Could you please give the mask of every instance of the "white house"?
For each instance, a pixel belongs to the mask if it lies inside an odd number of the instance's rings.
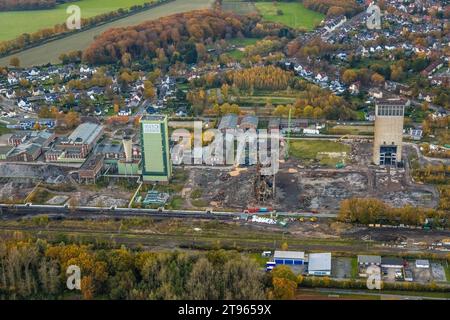
[[[32,93],[33,96],[39,96],[45,93],[39,88],[33,88]]]
[[[352,83],[349,87],[349,90],[352,95],[358,95],[360,91],[360,83],[358,82],[354,82],[356,83]]]
[[[127,108],[128,109],[123,109],[118,112],[118,115],[121,116],[130,116],[131,114],[131,109]]]
[[[29,104],[28,102],[23,99],[20,99],[17,104],[19,108],[24,108],[28,106]]]
[[[12,91],[7,91],[5,95],[7,97],[5,98],[12,99],[16,97],[16,94],[14,90],[10,90]]]
[[[323,82],[327,82],[328,81],[328,77],[327,75],[323,75],[319,73],[318,73],[315,78],[316,78],[317,81]]]
[[[18,83],[19,82],[17,78],[13,76],[8,76],[8,79],[7,80],[9,85],[13,85]]]
[[[35,69],[30,70],[28,73],[30,76],[38,76],[40,74],[39,70]]]
[[[369,89],[369,96],[373,97],[374,98],[379,99],[383,98],[383,93],[380,89],[376,88],[373,88]]]

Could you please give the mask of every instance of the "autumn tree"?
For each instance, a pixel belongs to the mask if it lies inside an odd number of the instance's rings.
[[[133,77],[131,73],[127,71],[123,71],[120,75],[119,74],[118,81],[122,88],[127,88],[132,81],[133,81]]]
[[[220,293],[221,289],[218,287],[220,274],[215,269],[212,263],[205,258],[200,258],[194,265],[191,272],[189,279],[187,283],[187,287],[190,293],[190,298],[196,300],[216,300],[220,298]]]
[[[145,98],[148,99],[153,100],[156,95],[156,93],[152,82],[150,81],[145,81],[144,84],[144,91],[143,93]]]
[[[233,113],[239,115],[240,113],[240,107],[236,104],[230,104],[226,103],[220,106],[220,114],[223,115]]]
[[[276,278],[274,277],[272,281],[273,289],[272,293],[273,299],[284,300],[289,300],[294,298],[297,286],[296,282],[287,279],[281,278]]]
[[[333,6],[331,6],[328,10],[326,15],[328,16],[326,17],[335,17],[339,16],[344,15],[346,11],[345,10],[343,7]]]
[[[395,81],[399,81],[403,79],[404,75],[403,67],[398,65],[392,65],[391,68],[391,79]]]
[[[9,62],[10,65],[14,67],[20,67],[20,59],[17,57],[15,56],[11,58]]]
[[[281,265],[276,267],[271,271],[273,289],[272,291],[272,295],[274,299],[279,299],[286,300],[294,298],[297,287],[297,278],[293,272],[288,266],[284,265]]]
[[[124,53],[121,59],[121,62],[124,67],[130,67],[131,63],[131,58],[132,60],[130,53],[126,52],[127,53]]]
[[[381,75],[377,73],[375,73],[371,76],[371,80],[374,85],[379,86],[383,84],[385,80],[385,78]]]
[[[290,80],[293,78],[293,73],[281,69],[273,66],[258,66],[238,71],[234,71],[227,75],[233,84],[240,89],[251,91],[256,89],[271,90],[286,90],[289,85]]]
[[[73,128],[77,126],[80,122],[79,114],[78,113],[73,111],[69,111],[64,118],[64,121],[68,129],[69,128]]]
[[[315,119],[319,119],[323,117],[323,112],[322,108],[318,107],[315,107],[313,113],[313,118]]]
[[[312,106],[309,105],[305,107],[303,111],[303,116],[307,118],[311,118],[313,117],[314,109]]]
[[[352,69],[348,69],[346,70],[345,70],[342,76],[342,80],[347,84],[350,84],[356,81],[357,77],[357,73],[353,70]]]

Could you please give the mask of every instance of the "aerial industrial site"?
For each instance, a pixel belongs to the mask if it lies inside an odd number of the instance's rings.
[[[0,50],[0,299],[221,300],[355,300],[450,299],[450,132],[449,3],[436,0],[406,1],[313,0],[287,1],[195,0],[123,1],[119,4],[90,0],[71,1],[75,14],[79,9],[82,17],[80,27],[70,27],[78,17],[65,14],[66,1],[10,1],[0,5],[0,29]],[[34,28],[19,24],[19,19],[41,18]],[[69,270],[76,270],[73,284],[58,281],[70,274]],[[18,254],[24,261],[10,258]]]

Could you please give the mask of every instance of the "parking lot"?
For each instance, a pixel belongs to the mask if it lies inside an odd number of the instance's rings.
[[[412,264],[411,269],[413,273],[413,279],[415,282],[426,283],[427,283],[431,282],[433,278],[432,277],[430,268],[418,268],[414,266],[416,265],[413,265]]]
[[[434,281],[447,281],[444,267],[439,263],[431,263],[431,274],[433,278]]]
[[[337,257],[332,259],[332,277],[344,279],[345,278],[351,278],[352,274],[352,268],[351,264],[352,260],[351,258],[341,257]]]
[[[392,282],[396,281],[396,273],[401,272],[403,271],[401,269],[391,268],[382,268],[382,279],[383,281]]]

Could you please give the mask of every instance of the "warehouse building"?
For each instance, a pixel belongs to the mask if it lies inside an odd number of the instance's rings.
[[[291,251],[275,251],[274,256],[274,262],[278,265],[303,265],[305,261],[305,253],[303,252]]]
[[[0,148],[0,160],[6,160],[7,156],[13,148],[12,146],[7,146],[9,145],[5,146],[1,145]]]
[[[404,264],[403,259],[397,258],[388,258],[390,257],[385,258],[383,257],[381,261],[381,267],[384,268],[402,269],[404,266]]]
[[[380,267],[381,265],[381,256],[371,255],[358,255],[357,259],[358,267],[358,273],[360,277],[367,277],[367,271],[369,267],[374,267],[372,266]]]
[[[104,163],[104,156],[101,154],[92,154],[83,164],[78,171],[79,179],[79,183],[85,182],[86,184],[91,183],[95,184],[97,180],[101,173]]]
[[[426,269],[430,268],[430,265],[429,260],[423,260],[419,259],[415,261],[416,268],[419,268]]]
[[[331,253],[311,253],[310,255],[309,253],[308,266],[308,273],[309,275],[318,276],[330,276],[331,274]]]
[[[371,255],[358,255],[357,260],[359,266],[368,266],[373,265],[380,266],[381,264],[381,256]]]
[[[27,140],[28,136],[28,134],[26,133],[15,133],[10,136],[8,140],[8,144],[13,146],[15,147],[23,143]]]
[[[227,114],[222,117],[219,124],[218,129],[222,131],[223,132],[227,130],[234,130],[237,128],[238,120],[238,116],[235,114]]]
[[[37,160],[41,155],[49,146],[55,138],[55,134],[46,131],[34,132],[27,134],[22,138],[18,144],[16,139],[13,142],[9,141],[14,147],[9,150],[9,151],[1,157],[8,161],[18,161],[29,162]]]
[[[36,143],[30,142],[28,143],[21,144],[14,148],[9,151],[6,155],[6,161],[17,162],[21,161],[25,162],[29,162],[34,161],[40,156],[42,152],[42,146]]]
[[[256,130],[258,126],[258,121],[259,123],[258,117],[251,115],[247,115],[243,117],[239,126],[240,129],[247,130],[252,129]]]
[[[49,162],[84,162],[91,151],[95,146],[103,134],[103,126],[93,123],[86,122],[81,124],[67,137],[62,137],[58,139],[53,147],[49,151],[45,153],[45,160]]]
[[[102,143],[98,145],[95,149],[95,153],[104,155],[105,163],[107,163],[116,164],[118,160],[125,157],[125,154],[122,143],[114,143],[108,142],[110,143]]]
[[[299,132],[301,128],[302,129],[307,128],[309,124],[307,119],[291,119],[289,122],[289,119],[281,119],[280,122],[280,128],[283,129],[287,129],[290,127],[293,132]]]
[[[102,135],[103,131],[103,126],[93,123],[86,122],[79,125],[68,137],[62,138],[59,142],[60,145],[67,146],[76,146],[80,148],[82,153],[86,155],[96,144]]]

